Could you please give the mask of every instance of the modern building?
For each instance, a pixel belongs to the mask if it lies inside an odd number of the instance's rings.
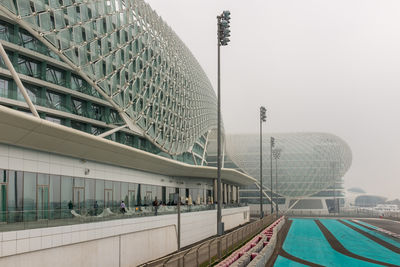
[[[280,210],[293,213],[307,213],[311,212],[319,214],[337,212],[344,202],[343,177],[350,167],[352,156],[349,146],[340,138],[331,134],[321,133],[276,133],[276,134],[263,134],[263,170],[263,186],[265,211],[270,211],[271,181],[272,181],[272,200],[274,204],[278,203]],[[229,135],[227,139],[227,153],[238,169],[251,176],[260,180],[260,150],[259,135]],[[259,194],[259,182],[240,190],[240,202],[252,204],[252,212],[259,212],[260,199]],[[271,138],[274,138],[274,145],[271,149]]]
[[[143,0],[54,1],[32,0],[4,0],[0,5],[0,111],[0,266],[16,264],[34,266],[133,266],[162,256],[216,234],[216,211],[214,205],[216,190],[216,169],[207,163],[210,146],[209,137],[216,127],[216,97],[210,82],[194,56],[166,23]],[[233,169],[222,169],[223,203],[231,204],[222,213],[226,230],[249,221],[249,207],[238,207],[239,187],[251,184],[255,181],[251,176]],[[177,203],[182,203],[181,227],[178,228]]]

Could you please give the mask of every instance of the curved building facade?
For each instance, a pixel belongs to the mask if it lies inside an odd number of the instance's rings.
[[[322,210],[331,209],[331,198],[343,198],[341,182],[342,178],[350,167],[352,159],[351,151],[348,145],[340,138],[331,134],[321,133],[277,133],[277,134],[263,134],[263,186],[268,199],[270,194],[271,186],[271,166],[272,168],[272,186],[273,196],[281,205],[285,204],[286,209],[293,208],[305,209],[314,207]],[[259,137],[255,135],[232,135],[227,137],[227,153],[240,170],[259,180],[260,174],[260,157]],[[252,203],[259,202],[256,185],[241,191],[241,201]],[[308,201],[307,198],[326,198],[325,201]],[[275,138],[272,150],[272,163],[271,160],[271,137]]]
[[[0,7],[4,19],[0,24],[0,35],[17,71],[24,76],[20,78],[29,84],[26,88],[34,103],[49,109],[40,116],[98,135],[115,127],[126,125],[124,136],[113,136],[117,141],[158,154],[196,165],[204,165],[206,140],[208,131],[216,127],[216,97],[209,80],[201,67],[190,51],[169,26],[143,1],[62,1],[51,1],[47,4],[43,1],[3,1]],[[9,80],[2,79],[2,96],[18,100],[22,99]],[[66,115],[72,114],[82,118],[75,120]],[[51,110],[57,110],[58,115],[52,114]],[[83,118],[90,119],[91,124]]]

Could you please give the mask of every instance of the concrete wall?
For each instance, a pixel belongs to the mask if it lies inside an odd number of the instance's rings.
[[[0,266],[118,266],[135,266],[144,262],[161,257],[177,250],[177,214],[156,216],[81,224],[57,227],[6,232],[0,233]],[[198,212],[181,213],[181,247],[200,241],[216,234],[216,210]],[[223,221],[227,230],[249,221],[249,207],[241,207],[222,210]]]

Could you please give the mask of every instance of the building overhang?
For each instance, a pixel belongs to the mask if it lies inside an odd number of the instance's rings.
[[[184,177],[188,178],[193,177],[213,179],[217,178],[217,169],[213,167],[191,165],[156,155],[112,141],[61,125],[41,119],[19,111],[0,105],[0,143],[8,144],[32,149],[54,153],[73,157],[88,160],[159,174],[178,177]],[[236,170],[223,168],[221,171],[221,179],[229,183],[241,186],[253,184],[256,180],[250,176]]]

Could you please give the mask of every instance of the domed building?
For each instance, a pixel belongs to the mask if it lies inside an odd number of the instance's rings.
[[[271,172],[272,174],[272,201],[279,204],[280,209],[294,212],[311,211],[319,213],[325,213],[337,211],[342,204],[344,196],[343,192],[342,179],[350,167],[352,159],[351,151],[347,143],[335,135],[324,133],[277,133],[277,134],[263,134],[263,180],[264,204],[270,203],[271,189]],[[260,158],[259,135],[229,135],[226,143],[227,154],[240,170],[259,180],[260,174]],[[240,198],[243,203],[259,204],[259,183],[240,190]],[[271,138],[273,138],[273,146],[271,147]]]

